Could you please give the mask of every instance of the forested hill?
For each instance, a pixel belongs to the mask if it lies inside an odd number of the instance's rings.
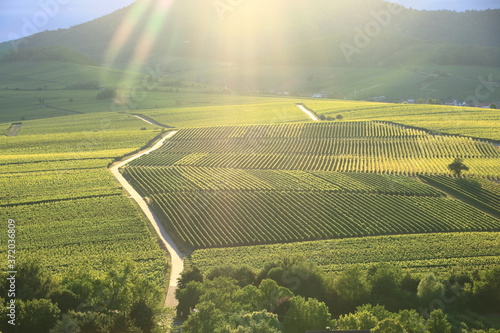
[[[49,47],[58,45],[73,49],[99,62],[121,62],[130,60],[142,52],[148,55],[146,60],[160,56],[172,56],[210,59],[220,61],[321,66],[398,64],[405,65],[431,64],[500,66],[500,10],[474,11],[459,13],[448,11],[421,11],[405,8],[396,8],[390,3],[380,0],[317,0],[313,1],[293,0],[254,0],[250,1],[202,0],[139,0],[130,6],[98,19],[71,28],[39,33],[15,44],[21,48]],[[2,43],[0,49],[5,54],[11,47],[12,43]]]

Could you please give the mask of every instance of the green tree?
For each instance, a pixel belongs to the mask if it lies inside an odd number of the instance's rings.
[[[437,105],[441,105],[442,103],[439,99],[435,98],[429,98],[426,103],[429,104]]]
[[[19,309],[18,332],[21,333],[30,333],[37,332],[42,333],[49,332],[50,329],[54,327],[57,321],[59,320],[60,312],[59,308],[48,299],[34,299],[26,301],[18,300]]]
[[[463,170],[464,171],[468,171],[469,169],[469,167],[464,164],[462,160],[462,159],[457,157],[454,160],[451,164],[448,165],[448,169],[456,175],[454,176],[460,177]]]
[[[378,323],[377,326],[370,332],[377,333],[406,333],[406,331],[402,325],[395,319],[391,318],[387,318]]]
[[[228,266],[217,267],[211,270],[207,275],[207,279],[213,280],[214,278],[223,276],[228,277],[235,279],[240,287],[243,287],[251,284],[255,284],[256,280],[256,275],[254,271],[248,267],[245,266],[237,267],[230,265],[226,265]]]
[[[64,314],[66,315],[63,315],[62,319],[57,322],[53,329],[50,330],[50,333],[81,333],[81,329],[80,328],[77,320],[72,316],[68,314]]]
[[[181,317],[189,316],[191,310],[199,303],[200,298],[204,291],[202,282],[190,281],[185,287],[181,289],[180,288],[176,290],[176,297],[178,301],[177,310],[177,315]]]
[[[418,286],[417,291],[417,295],[422,305],[423,304],[427,304],[434,299],[440,298],[444,290],[444,287],[442,283],[438,281],[433,273],[427,273],[421,280]]]
[[[237,284],[237,281],[231,278],[227,277],[218,277],[213,280],[207,280],[203,285],[203,293],[200,297],[200,302],[210,302],[214,304],[216,308],[226,313],[234,312],[238,312],[239,308],[241,308],[235,300],[234,298],[236,291],[240,289]]]
[[[280,261],[269,264],[262,270],[259,276],[260,280],[267,278],[275,281],[281,286],[288,288],[296,295],[300,295],[304,297],[313,298],[320,300],[324,300],[327,293],[326,290],[327,290],[322,271],[316,266],[310,263],[304,257],[283,257]]]
[[[356,312],[356,313],[361,312],[365,312],[365,311],[370,313],[377,318],[378,322],[388,318],[392,318],[393,314],[384,307],[385,306],[379,305],[365,304],[365,305],[357,307]]]
[[[97,302],[97,308],[105,312],[123,311],[129,309],[134,299],[134,284],[136,277],[135,266],[130,260],[119,264],[115,261],[110,261],[108,265],[108,270],[105,277],[102,279],[98,280],[97,293],[98,293]]]
[[[425,332],[425,321],[423,317],[415,310],[403,310],[398,313],[396,319],[403,327],[408,333],[420,333]]]
[[[177,285],[179,289],[185,288],[185,287],[189,282],[194,281],[200,282],[202,283],[204,279],[203,275],[197,266],[192,267],[192,268],[185,270],[181,273],[181,275],[178,280],[178,284]]]
[[[476,307],[488,312],[500,312],[500,267],[497,266],[481,273],[478,279],[474,283],[474,287],[473,292],[477,305]]]
[[[278,319],[278,316],[265,311],[259,311],[248,314],[244,314],[238,319],[237,323],[239,326],[235,332],[236,333],[277,333],[282,332],[282,327]]]
[[[331,316],[326,305],[313,298],[307,300],[299,296],[291,298],[290,306],[283,323],[285,332],[290,333],[302,333],[308,330],[317,330],[324,329],[330,324]]]
[[[16,283],[16,287],[17,291],[16,295],[18,299],[27,300],[48,298],[50,294],[58,289],[58,285],[51,277],[47,271],[43,269],[42,265],[39,262],[32,260],[19,264],[17,268]],[[5,293],[1,294],[5,296]],[[7,282],[5,279],[2,280]]]
[[[263,297],[261,291],[256,287],[252,285],[248,285],[236,291],[234,295],[234,300],[241,305],[242,311],[257,311],[263,309],[264,307],[262,303],[263,301]]]
[[[228,325],[220,310],[216,308],[215,304],[211,302],[206,302],[204,303],[200,303],[195,311],[191,314],[182,327],[182,333],[201,333],[216,332]]]
[[[497,109],[497,105],[495,103],[491,103],[493,104],[490,104],[489,108],[492,109]]]
[[[332,286],[335,296],[335,303],[338,308],[338,310],[344,313],[351,311],[353,311],[356,305],[363,304],[367,298],[369,290],[364,272],[360,269],[355,267],[356,268],[350,268],[340,273],[333,281]]]
[[[430,315],[430,317],[427,321],[426,325],[427,329],[430,333],[451,333],[451,325],[447,319],[447,315],[440,309],[435,309],[437,310],[432,311]]]
[[[275,312],[278,307],[283,299],[288,299],[294,296],[292,292],[287,288],[279,286],[274,280],[269,279],[265,279],[259,285],[258,289],[261,295],[260,304],[257,309],[261,310],[264,309],[271,312]]]
[[[145,300],[139,300],[134,303],[132,307],[130,312],[130,316],[135,326],[141,329],[143,333],[148,333],[152,332],[152,331],[155,326],[155,321],[154,323],[155,315],[155,310],[148,304],[147,304]]]
[[[357,330],[358,328],[358,320],[355,314],[351,313],[345,315],[341,315],[336,321],[336,325],[335,325],[338,330]]]
[[[391,310],[395,310],[400,308],[403,301],[401,295],[402,295],[401,288],[401,283],[403,276],[401,268],[385,263],[381,263],[370,266],[367,274],[372,296],[370,302],[383,304]]]
[[[357,325],[357,329],[360,330],[368,330],[372,329],[376,326],[378,321],[376,317],[371,313],[367,311],[361,311],[356,313]]]

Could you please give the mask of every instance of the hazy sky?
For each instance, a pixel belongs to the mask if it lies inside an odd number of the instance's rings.
[[[135,0],[0,0],[0,42],[26,36],[36,32],[61,28],[67,28],[99,17],[131,4]],[[490,8],[500,8],[500,0],[390,0],[393,2],[417,9],[426,9],[430,10],[443,9],[462,11],[469,9],[475,9],[480,10]],[[306,1],[315,1],[313,0],[303,0]]]
[[[431,10],[438,10],[443,9],[460,11],[471,10],[475,10],[496,9],[500,8],[500,0],[388,0],[392,2],[398,3],[407,7],[411,7],[415,9],[424,10],[422,9]]]

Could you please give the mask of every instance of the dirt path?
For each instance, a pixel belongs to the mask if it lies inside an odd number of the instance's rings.
[[[132,157],[110,168],[110,170],[124,188],[139,205],[146,215],[156,231],[159,237],[167,249],[170,255],[171,261],[169,287],[166,297],[165,304],[166,307],[175,307],[178,303],[175,297],[175,292],[177,288],[177,280],[184,268],[184,264],[183,260],[184,256],[169,236],[161,223],[150,207],[131,185],[125,179],[120,172],[119,169],[132,161],[161,147],[165,141],[177,133],[177,131],[170,132],[170,133],[148,150]]]
[[[141,114],[132,114],[132,115],[141,120],[152,125],[157,126],[163,128],[173,128],[173,127],[166,125],[162,124],[151,118]]]
[[[297,104],[297,107],[301,109],[304,113],[306,113],[309,118],[314,121],[320,121],[320,119],[312,112],[306,107],[302,104]]]

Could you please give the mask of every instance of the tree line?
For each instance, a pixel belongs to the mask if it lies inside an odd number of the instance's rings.
[[[437,277],[434,273],[412,274],[395,265],[386,263],[373,264],[366,271],[356,266],[334,275],[326,274],[302,258],[284,258],[280,261],[269,263],[259,272],[246,267],[227,266],[214,268],[205,275],[194,266],[183,273],[179,281],[177,315],[186,319],[182,333],[210,332],[227,333],[259,332],[266,333],[286,332],[291,333],[329,328],[341,330],[370,329],[374,332],[428,332],[432,333],[461,332],[500,332],[479,316],[500,312],[500,266],[484,271],[466,272],[450,272],[447,276]]]
[[[0,331],[22,333],[61,333],[65,332],[94,333],[140,333],[161,332],[161,323],[165,321],[165,314],[162,304],[164,297],[163,289],[154,285],[139,273],[134,262],[129,260],[116,261],[111,259],[105,263],[106,272],[95,271],[88,267],[69,272],[58,278],[47,271],[36,261],[26,262],[17,266],[15,304],[16,326],[7,323],[7,315],[10,311],[6,305],[6,301],[0,297],[1,304],[0,313]],[[0,295],[7,295],[9,287],[5,272],[3,272],[0,287]]]

